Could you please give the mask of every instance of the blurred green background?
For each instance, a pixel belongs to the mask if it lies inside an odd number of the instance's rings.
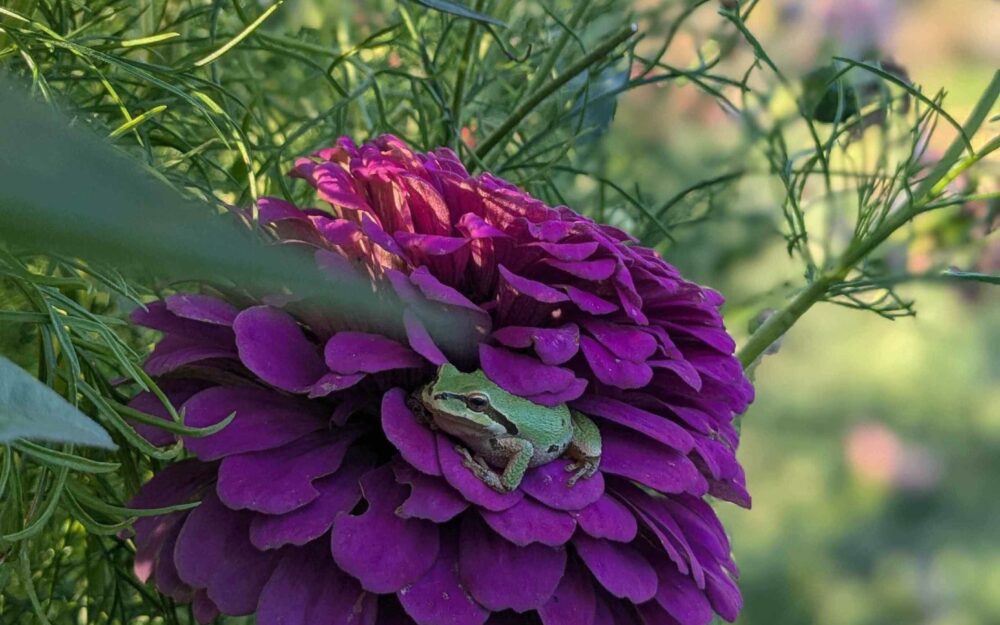
[[[756,372],[757,400],[744,418],[741,454],[754,500],[752,511],[719,506],[734,543],[746,605],[740,625],[983,625],[1000,622],[1000,289],[965,290],[938,283],[919,282],[900,286],[899,293],[916,301],[916,315],[891,322],[868,313],[820,303],[790,331],[779,354],[767,357]],[[805,73],[828,53],[873,45],[900,64],[928,93],[946,87],[948,107],[963,120],[1000,61],[1000,3],[971,0],[890,1],[886,0],[800,1],[764,2],[748,23],[778,64]],[[647,194],[665,198],[691,183],[741,167],[745,152],[739,125],[696,88],[674,85],[636,91],[625,95],[607,141],[620,176],[635,178]],[[782,290],[783,281],[801,282],[800,268],[784,254],[783,242],[772,237],[776,200],[744,183],[709,220],[674,229],[677,243],[665,246],[664,255],[688,276],[721,290],[729,300],[726,319],[739,336],[755,309],[779,302],[759,294]],[[889,259],[915,273],[949,258],[997,273],[1000,243],[996,234],[945,255],[946,223],[921,224],[907,239],[890,243]],[[677,62],[690,61],[699,45],[697,28],[675,47]],[[946,132],[930,148],[941,150]],[[701,24],[709,31],[712,15]]]

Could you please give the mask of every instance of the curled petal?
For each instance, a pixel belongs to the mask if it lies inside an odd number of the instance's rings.
[[[606,493],[598,500],[575,513],[579,527],[585,532],[594,538],[611,540],[619,542],[631,542],[637,536],[638,526],[635,518],[625,505]]]
[[[539,328],[520,326],[507,326],[493,333],[493,337],[499,342],[507,347],[520,348],[533,347],[543,363],[547,365],[559,365],[568,361],[579,351],[579,328],[574,324],[568,324],[558,328]]]
[[[520,489],[507,493],[501,494],[491,488],[484,483],[463,464],[463,458],[455,449],[456,443],[450,438],[441,434],[436,434],[436,444],[441,470],[445,480],[470,502],[488,510],[497,511],[505,510],[517,504],[524,495]]]
[[[441,478],[428,475],[415,470],[409,464],[397,462],[392,465],[397,482],[411,487],[409,496],[396,512],[402,517],[426,519],[438,523],[444,523],[455,517],[469,507],[469,503],[460,494]]]
[[[667,493],[689,492],[698,495],[703,495],[707,490],[707,482],[694,465],[687,457],[646,437],[632,431],[609,425],[601,428],[603,452],[601,462],[601,471],[635,480],[651,488]]]
[[[603,475],[599,472],[588,478],[579,480],[572,486],[568,485],[572,474],[565,469],[571,461],[564,459],[558,459],[527,471],[520,488],[528,495],[549,507],[559,510],[573,511],[582,509],[600,499],[604,491],[605,485]]]
[[[397,596],[406,613],[419,625],[483,625],[490,613],[475,601],[463,586],[458,575],[459,560],[457,541],[453,538],[443,541],[436,561],[429,571],[416,583],[400,591]]]
[[[206,295],[186,293],[167,296],[164,301],[168,310],[179,317],[216,325],[231,326],[239,312],[237,308],[226,302],[217,298]]]
[[[570,369],[546,365],[531,357],[483,344],[480,348],[480,361],[482,369],[489,379],[512,394],[528,397],[544,393],[556,393],[566,389],[578,379]]]
[[[389,391],[384,395],[381,408],[381,419],[383,431],[388,439],[400,452],[403,458],[413,467],[426,474],[436,476],[442,475],[441,467],[438,460],[437,444],[435,434],[424,424],[420,422],[407,405],[407,394],[401,389],[397,388]]]
[[[617,357],[603,345],[589,336],[584,336],[580,338],[583,353],[594,374],[602,383],[624,389],[632,389],[645,387],[652,380],[653,371],[646,363],[639,363]]]

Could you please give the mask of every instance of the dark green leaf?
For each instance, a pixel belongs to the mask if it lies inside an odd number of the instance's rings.
[[[977,272],[967,272],[951,268],[942,273],[947,277],[970,281],[982,282],[995,285],[1000,285],[1000,275],[995,275]]]

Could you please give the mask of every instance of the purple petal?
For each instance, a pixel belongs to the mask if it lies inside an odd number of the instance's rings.
[[[393,469],[397,482],[411,487],[409,496],[396,512],[404,518],[418,518],[425,519],[438,523],[443,523],[453,518],[468,508],[469,503],[443,479],[421,473],[404,462],[394,462]]]
[[[588,336],[581,336],[581,343],[583,354],[595,375],[602,383],[624,389],[644,388],[652,379],[653,371],[646,363],[638,363],[618,357],[596,340]]]
[[[206,591],[203,589],[196,592],[192,604],[192,612],[197,622],[201,625],[207,625],[215,621],[220,614],[218,607],[214,604],[208,596]]]
[[[716,573],[706,570],[707,580],[706,592],[714,610],[727,621],[732,622],[737,618],[742,608],[743,602],[739,589],[731,579],[722,572]]]
[[[480,348],[480,363],[482,369],[489,379],[512,394],[524,397],[546,393],[554,393],[567,389],[577,378],[570,369],[546,365],[531,357],[483,344]]]
[[[315,481],[313,488],[319,493],[313,501],[288,513],[275,516],[269,515],[256,515],[250,525],[250,540],[258,549],[267,550],[290,544],[303,545],[325,534],[332,526],[338,513],[351,511],[361,498],[359,480],[371,467],[371,461],[362,459],[348,459],[336,473]]]
[[[261,594],[256,619],[257,625],[361,625],[373,622],[376,608],[375,597],[364,592],[356,580],[340,571],[331,558],[328,550],[317,542],[304,548],[282,550],[281,560]]]
[[[673,493],[688,492],[699,496],[707,493],[707,482],[694,465],[687,457],[644,436],[629,430],[609,425],[601,428],[602,440],[602,448],[601,471],[635,480],[660,492]]]
[[[554,258],[560,261],[571,262],[581,261],[587,258],[597,251],[599,243],[592,241],[580,243],[557,243],[539,242],[530,244],[531,247],[537,247],[544,250]]]
[[[166,297],[164,301],[168,310],[179,317],[216,325],[231,326],[239,312],[237,308],[222,300],[206,295],[187,293],[181,293]]]
[[[438,366],[448,363],[448,360],[435,343],[424,325],[412,310],[406,310],[403,316],[404,324],[407,334],[407,338],[411,348],[431,363]]]
[[[537,281],[526,278],[515,274],[502,265],[498,266],[503,283],[514,292],[545,304],[554,304],[567,301],[568,297],[557,289]]]
[[[324,350],[326,365],[333,371],[340,374],[373,373],[394,369],[419,367],[427,364],[419,355],[405,346],[381,335],[349,331],[336,333],[327,343]]]
[[[658,347],[656,339],[650,334],[635,326],[623,325],[594,319],[585,321],[583,324],[588,333],[592,336],[617,357],[635,362],[643,362],[654,355]]]
[[[579,328],[574,324],[567,324],[558,328],[540,328],[521,326],[509,326],[496,331],[493,336],[496,340],[507,347],[520,348],[534,347],[535,351],[543,363],[547,365],[559,365],[568,361],[579,351]]]
[[[184,404],[186,424],[193,427],[207,427],[218,423],[235,411],[236,417],[218,433],[199,438],[184,437],[186,447],[203,460],[214,460],[231,454],[268,449],[282,446],[307,434],[325,427],[325,416],[320,406],[260,389],[241,387],[213,387],[197,393]]]
[[[566,286],[565,290],[571,301],[584,312],[596,315],[602,315],[611,313],[616,311],[620,308],[616,304],[591,293],[573,286]]]
[[[256,610],[261,592],[269,579],[278,562],[278,554],[274,552],[263,552],[256,549],[250,544],[246,526],[244,522],[240,527],[240,531],[231,533],[227,537],[224,556],[218,562],[207,588],[208,596],[223,614],[237,616],[252,614]]]
[[[362,373],[346,375],[331,373],[326,373],[315,382],[309,390],[308,398],[313,399],[326,396],[336,392],[350,388],[365,378],[367,374]]]
[[[614,274],[616,267],[616,259],[602,259],[585,261],[567,262],[555,260],[551,260],[546,263],[551,266],[583,280],[596,282],[605,280],[609,278]]]
[[[508,493],[502,494],[492,489],[475,476],[470,469],[464,466],[462,456],[455,450],[456,442],[443,434],[436,434],[437,440],[436,444],[441,470],[445,480],[470,502],[488,510],[497,511],[505,510],[517,504],[524,495],[520,489]]]
[[[406,612],[419,625],[483,625],[490,613],[474,600],[461,584],[458,574],[459,559],[457,542],[453,538],[443,541],[436,561],[431,569],[416,583],[399,591],[398,598]]]
[[[569,386],[562,390],[557,392],[548,392],[527,396],[524,398],[540,405],[550,407],[555,407],[578,399],[587,389],[589,383],[586,379],[577,378]]]
[[[227,556],[226,547],[230,535],[238,535],[247,532],[250,518],[248,514],[230,510],[221,503],[212,491],[208,491],[200,505],[189,513],[179,534],[174,553],[175,562],[179,576],[186,583],[197,588],[207,588],[220,563]]]
[[[543,625],[590,625],[594,622],[596,610],[596,596],[592,581],[581,566],[567,566],[566,572],[555,592],[549,601],[537,610]]]
[[[573,511],[582,509],[600,499],[604,491],[604,478],[599,472],[588,478],[578,480],[574,486],[569,486],[568,481],[572,474],[564,469],[572,461],[565,459],[558,459],[529,470],[522,481],[521,489],[533,498],[554,509]]]
[[[243,311],[236,317],[233,327],[241,361],[254,373],[267,383],[287,391],[300,392],[307,390],[327,371],[316,345],[306,338],[300,327],[290,315],[278,309],[266,306],[256,306]]]
[[[330,433],[323,431],[305,436],[285,446],[268,450],[231,455],[224,459],[219,469],[217,492],[224,504],[231,509],[249,509],[268,514],[282,514],[303,506],[319,496],[319,492],[313,485],[314,480],[336,472],[357,433]]]
[[[133,323],[169,334],[180,336],[189,341],[210,343],[217,347],[228,347],[233,345],[234,337],[233,332],[230,328],[180,317],[169,311],[165,302],[161,301],[148,303],[145,308],[138,308],[131,313],[130,318]]]
[[[582,530],[594,538],[611,540],[619,542],[631,542],[637,535],[638,526],[635,518],[625,505],[606,493],[594,503],[580,510],[575,514],[578,524]]]
[[[657,576],[650,564],[637,550],[629,545],[593,538],[583,533],[578,533],[572,541],[577,553],[603,587],[616,597],[627,599],[635,604],[647,601],[655,596],[657,589]]]
[[[708,599],[691,578],[680,573],[672,563],[661,561],[656,567],[658,578],[658,589],[655,601],[682,625],[706,625],[711,622],[714,614]]]
[[[563,575],[566,563],[566,551],[562,548],[554,548],[538,544],[521,547],[516,546],[492,532],[474,515],[467,514],[463,517],[460,529],[459,550],[459,574],[464,586],[479,603],[491,611],[510,609],[520,612],[538,608],[546,603],[553,595]]]
[[[164,375],[187,365],[205,360],[217,358],[235,358],[238,352],[230,346],[224,347],[208,343],[192,342],[175,335],[167,335],[157,344],[143,366],[144,370],[151,375],[156,376]]]
[[[384,465],[365,475],[361,480],[363,495],[369,505],[366,511],[357,517],[343,512],[335,520],[332,533],[332,552],[335,560],[340,568],[357,579],[366,590],[377,593],[396,592],[420,579],[434,563],[439,549],[439,533],[436,525],[420,519],[403,519],[394,512],[406,499],[406,488],[396,483],[390,466]],[[376,548],[387,540],[391,540],[390,548]]]
[[[684,360],[651,360],[646,363],[657,369],[666,370],[672,372],[686,384],[696,391],[702,390],[702,380],[697,370],[692,364]]]
[[[694,439],[684,428],[665,418],[613,399],[597,395],[587,395],[573,402],[572,407],[587,415],[601,418],[634,430],[685,454],[694,448]]]
[[[382,428],[386,437],[400,452],[403,458],[416,469],[428,475],[441,476],[442,472],[438,459],[437,445],[435,435],[426,425],[420,422],[407,405],[405,391],[394,387],[383,396],[381,411]]]
[[[655,602],[648,602],[636,607],[643,625],[679,625],[677,621],[658,604]]]
[[[576,523],[570,514],[547,507],[529,498],[525,498],[510,508],[501,512],[482,511],[481,515],[484,521],[496,532],[514,544],[521,546],[537,543],[553,546],[563,545],[570,539],[576,527]]]

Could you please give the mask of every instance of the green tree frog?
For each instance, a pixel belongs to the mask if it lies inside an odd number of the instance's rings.
[[[464,458],[464,465],[488,486],[501,493],[513,491],[518,487],[527,469],[547,463],[565,454],[573,460],[565,469],[572,474],[567,486],[573,486],[579,479],[592,477],[599,467],[601,452],[601,438],[597,426],[587,417],[563,404],[553,407],[545,407],[505,391],[490,380],[480,369],[466,374],[448,363],[439,367],[434,379],[422,388],[415,397],[415,406],[432,427],[438,428],[463,442],[455,447]]]

